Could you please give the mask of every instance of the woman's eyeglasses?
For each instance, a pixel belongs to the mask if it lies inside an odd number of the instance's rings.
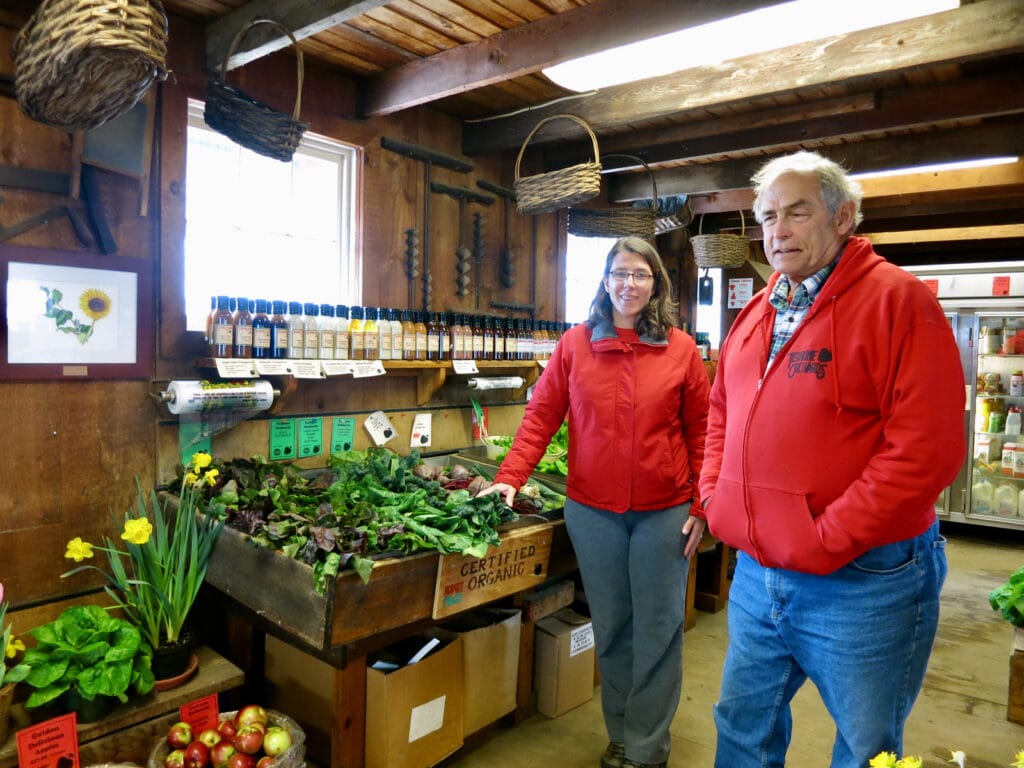
[[[634,283],[638,285],[645,284],[654,277],[650,272],[634,272],[622,270],[614,270],[609,273],[609,276],[616,281],[624,283],[627,279],[632,278]]]

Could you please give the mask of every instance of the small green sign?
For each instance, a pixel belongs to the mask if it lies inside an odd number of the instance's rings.
[[[352,450],[354,447],[355,419],[348,417],[334,417],[333,421],[331,439],[331,453],[338,453]]]
[[[182,466],[190,464],[193,454],[199,452],[212,453],[212,439],[208,428],[202,420],[189,421],[181,420],[179,424],[179,453]]]
[[[323,452],[322,425],[322,417],[306,417],[298,420],[299,444],[299,458],[306,458],[319,455]]]
[[[296,424],[294,419],[278,419],[270,422],[270,460],[287,460],[296,458]]]

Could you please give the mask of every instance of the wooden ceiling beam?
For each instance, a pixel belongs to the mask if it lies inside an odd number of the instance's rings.
[[[966,155],[974,159],[1003,156],[1024,156],[1024,134],[1015,118],[998,118],[981,124],[929,132],[926,139],[920,134],[817,147],[816,151],[841,163],[853,172],[870,172],[963,160]],[[698,163],[654,172],[660,196],[697,195],[749,187],[750,176],[771,157],[762,156],[712,163]],[[611,174],[606,178],[609,201],[619,203],[650,198],[650,182],[645,173]]]
[[[539,72],[546,67],[600,51],[650,38],[667,32],[726,18],[782,1],[766,3],[762,0],[719,0],[713,3],[705,0],[596,0],[588,4],[507,30],[474,43],[468,43],[371,77],[361,93],[362,112],[366,116],[385,115],[520,76]]]
[[[389,0],[250,0],[252,1],[210,23],[206,31],[206,64],[208,72],[215,73],[219,70],[235,34],[253,20],[259,18],[273,19],[291,31],[297,40],[301,40],[385,5]],[[291,40],[271,25],[264,24],[254,28],[241,41],[235,54],[229,59],[227,69],[232,69],[291,45]]]
[[[851,84],[864,79],[914,71],[924,67],[1012,55],[1024,51],[1024,17],[1021,0],[986,0],[953,10],[793,46],[770,53],[743,57],[715,66],[700,67],[644,81],[607,88],[573,101],[571,111],[589,122],[599,134],[601,128],[626,128],[632,123],[691,110],[726,106],[802,88]],[[562,103],[498,119],[465,125],[463,137],[463,154],[472,155],[516,149],[538,120],[567,108]],[[537,143],[580,138],[574,126],[552,125]]]

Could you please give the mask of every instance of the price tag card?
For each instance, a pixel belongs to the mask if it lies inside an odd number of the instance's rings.
[[[352,450],[354,445],[355,419],[348,417],[333,417],[331,440],[331,453],[338,453]]]
[[[18,764],[19,768],[79,768],[80,763],[77,733],[77,715],[72,712],[17,731],[17,742]]]
[[[260,359],[255,362],[257,374],[270,376],[275,375],[281,376],[286,375],[291,375],[293,371],[291,363],[293,361],[286,359],[264,360]]]
[[[549,361],[546,359],[536,360],[537,364],[538,363],[542,370],[545,369]]]
[[[350,375],[354,373],[354,369],[353,362],[348,360],[320,360],[322,370],[326,376],[345,375]]]
[[[454,372],[457,374],[474,374],[479,373],[475,360],[453,360],[452,363]]]
[[[371,360],[361,361],[350,361],[353,367],[352,371],[354,378],[372,377],[386,374],[382,361],[378,360]]]
[[[383,445],[394,437],[396,432],[393,426],[383,411],[379,410],[370,414],[363,423],[377,447]]]
[[[270,448],[269,455],[271,460],[287,460],[296,458],[296,425],[293,419],[277,419],[270,422],[269,436]]]
[[[221,378],[250,378],[255,376],[256,372],[253,359],[236,359],[216,358],[215,362],[218,374]]]
[[[292,374],[295,378],[308,379],[320,379],[325,378],[319,360],[291,360]]]
[[[179,717],[181,721],[189,723],[192,727],[194,733],[198,734],[205,730],[219,728],[219,702],[217,693],[213,693],[207,696],[189,702],[179,708]]]
[[[417,448],[431,445],[431,432],[432,416],[428,413],[418,413],[415,416],[410,439],[410,447]]]
[[[299,458],[306,458],[320,455],[323,450],[322,427],[322,417],[307,417],[298,419],[298,452]]]
[[[1010,279],[1009,275],[997,275],[992,278],[992,296],[1008,296],[1010,292]]]

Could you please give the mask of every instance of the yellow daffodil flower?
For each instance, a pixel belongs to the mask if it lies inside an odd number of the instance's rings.
[[[895,753],[889,752],[882,752],[870,759],[869,764],[870,768],[896,768],[897,762],[897,757]]]
[[[1014,763],[1011,764],[1011,768],[1024,768],[1024,750],[1020,750],[1015,754]]]
[[[27,650],[25,644],[18,638],[12,635],[8,640],[8,643],[5,652],[5,657],[12,660],[21,651]]]
[[[216,479],[219,474],[219,470],[214,468],[205,472],[203,476],[203,480],[207,485],[212,486],[216,483]]]
[[[209,466],[212,462],[212,457],[209,453],[201,452],[197,452],[192,455],[192,465],[193,471],[197,473],[201,470]]]
[[[141,517],[126,521],[124,531],[121,536],[122,539],[131,543],[138,545],[144,545],[149,539],[153,530],[153,526],[146,517]]]
[[[912,756],[905,756],[896,762],[896,768],[922,768],[923,764],[921,758]]]
[[[93,557],[93,545],[83,541],[80,537],[76,537],[67,543],[65,558],[72,559],[76,562],[80,562],[85,559]]]
[[[185,486],[191,485],[195,485],[199,479],[198,475],[191,471],[190,471],[185,474],[183,481]]]

